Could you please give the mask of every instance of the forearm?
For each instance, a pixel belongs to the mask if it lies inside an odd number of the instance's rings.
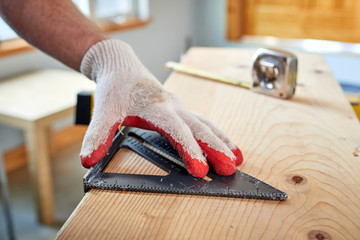
[[[87,50],[94,44],[102,40],[108,39],[108,37],[94,24],[79,12],[75,5],[69,0],[0,0],[0,11],[1,15],[14,30],[23,38],[36,47],[57,59],[75,70],[79,70],[81,61]]]

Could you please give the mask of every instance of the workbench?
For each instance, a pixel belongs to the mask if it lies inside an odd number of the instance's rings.
[[[54,209],[52,176],[51,163],[52,139],[52,128],[55,123],[75,115],[76,96],[78,92],[84,90],[93,91],[96,85],[78,72],[50,69],[44,69],[35,71],[12,77],[0,81],[0,124],[20,129],[24,131],[25,144],[27,148],[33,191],[37,208],[38,219],[42,223],[50,225],[54,223]]]
[[[219,126],[243,150],[244,162],[239,169],[288,193],[288,201],[273,201],[218,197],[96,190],[89,190],[58,234],[58,239],[359,239],[360,232],[360,125],[350,105],[321,55],[296,52],[299,60],[298,83],[295,96],[288,101],[259,94],[237,87],[179,73],[172,73],[165,84],[166,89],[180,95],[186,109],[205,115]],[[182,61],[184,65],[225,75],[251,82],[249,70],[250,62],[255,50],[245,49],[191,48]],[[105,170],[111,172],[153,174],[167,174],[129,150],[121,149]]]

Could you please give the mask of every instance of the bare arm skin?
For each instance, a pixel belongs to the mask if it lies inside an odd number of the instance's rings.
[[[96,43],[103,40],[108,39],[108,36],[101,31],[98,27],[84,16],[76,7],[71,0],[0,0],[0,15],[20,36],[36,47],[67,65],[75,70],[79,71],[81,61],[84,55],[91,46]]]

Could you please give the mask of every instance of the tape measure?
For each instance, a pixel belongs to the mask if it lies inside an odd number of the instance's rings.
[[[208,72],[197,69],[174,62],[167,62],[164,67],[166,69],[172,69],[179,72],[199,77],[213,80],[242,87],[258,93],[285,99],[289,98],[295,94],[297,75],[297,63],[298,65],[297,57],[293,54],[289,52],[277,49],[270,49],[260,48],[255,53],[251,62],[250,67],[251,74],[253,79],[252,83],[247,82]]]

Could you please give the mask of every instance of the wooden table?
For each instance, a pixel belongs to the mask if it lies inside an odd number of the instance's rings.
[[[91,190],[85,196],[58,234],[58,239],[359,239],[360,232],[360,126],[352,109],[322,56],[313,54],[297,53],[299,60],[298,88],[295,96],[290,100],[284,100],[257,94],[247,90],[228,85],[177,73],[171,75],[165,85],[168,90],[175,92],[182,98],[186,109],[206,115],[228,134],[242,150],[244,155],[244,163],[238,168],[288,193],[289,197],[285,202],[198,196]],[[192,48],[183,59],[183,63],[189,66],[237,77],[250,82],[249,63],[255,50],[233,49]],[[146,174],[155,174],[161,171],[127,149],[118,153],[109,165],[107,171],[130,172],[140,172]]]
[[[0,81],[0,123],[23,130],[25,133],[25,141],[29,156],[30,167],[34,190],[34,194],[37,205],[39,221],[45,224],[51,224],[54,222],[53,204],[53,192],[50,156],[51,146],[51,128],[54,123],[60,120],[74,115],[77,93],[82,90],[94,90],[95,84],[80,74],[75,72],[56,70],[40,70]]]

